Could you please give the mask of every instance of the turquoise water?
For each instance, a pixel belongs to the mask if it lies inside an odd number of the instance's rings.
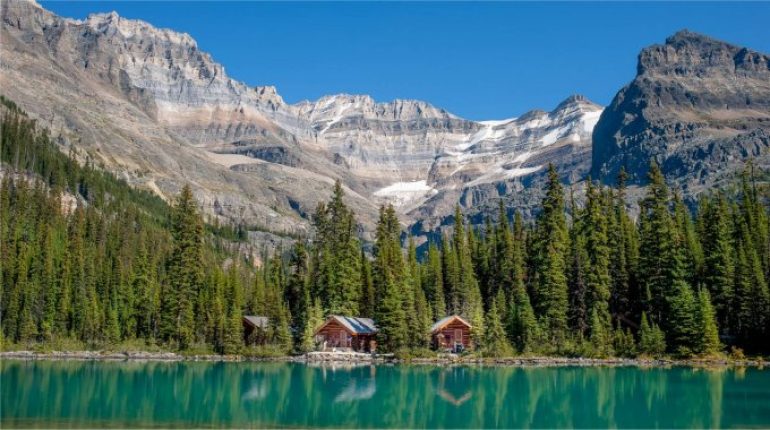
[[[282,363],[206,363],[3,361],[0,372],[0,427],[249,427],[508,428],[532,427],[545,428],[595,428],[770,427],[770,370],[731,369],[649,368],[562,367],[552,368],[395,366],[321,367]]]

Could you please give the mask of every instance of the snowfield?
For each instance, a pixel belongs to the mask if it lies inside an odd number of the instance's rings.
[[[373,192],[373,195],[389,202],[395,207],[403,207],[412,204],[422,202],[439,191],[428,185],[426,180],[403,182],[397,182]]]

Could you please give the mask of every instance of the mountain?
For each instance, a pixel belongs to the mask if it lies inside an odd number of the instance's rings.
[[[482,122],[467,120],[422,101],[400,100],[380,104],[367,95],[333,95],[294,104],[286,103],[272,86],[251,87],[228,77],[223,66],[201,51],[190,35],[152,26],[142,21],[123,19],[115,13],[90,15],[85,21],[59,17],[30,1],[9,0],[2,3],[2,91],[55,135],[65,151],[73,147],[82,159],[91,159],[134,185],[149,189],[166,199],[178,192],[184,183],[190,183],[206,212],[226,220],[240,220],[273,231],[306,233],[315,204],[329,197],[334,180],[340,180],[346,189],[349,203],[369,232],[381,203],[394,203],[406,224],[419,223],[422,230],[438,227],[458,201],[470,212],[503,196],[522,204],[534,203],[532,185],[541,180],[547,163],[555,163],[566,180],[579,181],[590,168],[591,134],[603,108],[578,95],[570,97],[550,112],[535,110],[516,118]]]
[[[736,46],[688,31],[681,31],[666,40],[665,44],[645,48],[639,56],[636,78],[620,91],[602,114],[593,134],[592,174],[612,183],[622,165],[630,175],[631,182],[643,184],[650,159],[656,159],[670,182],[683,188],[690,196],[729,179],[751,159],[760,167],[770,167],[770,57],[752,50]]]

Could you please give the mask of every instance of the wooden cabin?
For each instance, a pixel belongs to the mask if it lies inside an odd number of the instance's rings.
[[[445,351],[458,352],[462,350],[467,350],[472,348],[471,337],[471,330],[472,326],[464,319],[456,314],[442,318],[431,326],[431,335],[434,348],[441,351]]]
[[[266,340],[269,321],[268,317],[264,316],[254,316],[248,315],[242,317],[244,340],[245,345],[260,345],[264,344]]]
[[[326,351],[343,350],[341,351],[374,352],[376,345],[375,337],[377,333],[377,329],[372,319],[344,316],[332,315],[316,330],[315,335],[316,342],[321,346],[321,350]]]

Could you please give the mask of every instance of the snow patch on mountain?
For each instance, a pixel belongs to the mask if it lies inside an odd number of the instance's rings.
[[[427,184],[427,180],[418,180],[420,181],[397,182],[373,192],[373,195],[386,201],[394,206],[399,208],[423,201],[432,195],[439,192]]]

